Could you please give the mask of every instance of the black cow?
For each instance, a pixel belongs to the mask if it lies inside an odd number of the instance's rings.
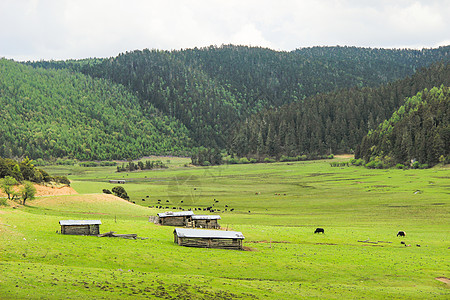
[[[315,232],[314,230],[314,235],[316,233],[320,233],[324,234],[324,229],[322,228],[316,228]]]
[[[403,231],[398,231],[397,236],[398,238],[398,236],[403,237],[407,236],[405,235],[407,234]]]

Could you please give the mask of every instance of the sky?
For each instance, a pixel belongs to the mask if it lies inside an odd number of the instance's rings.
[[[433,48],[450,44],[450,0],[245,0],[74,0],[0,0],[0,57],[17,60],[50,60],[112,57],[127,51],[150,49],[171,50],[227,44],[267,47],[275,50],[288,51],[310,46],[350,46],[380,48]]]

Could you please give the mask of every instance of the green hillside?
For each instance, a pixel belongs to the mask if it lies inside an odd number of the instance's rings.
[[[262,48],[225,45],[218,47],[212,46],[207,48],[172,51],[145,50],[128,52],[109,59],[57,62],[39,62],[32,65],[50,68],[68,68],[80,71],[91,76],[104,78],[122,84],[137,95],[143,110],[153,105],[169,116],[176,118],[190,130],[190,135],[195,145],[200,146],[225,148],[229,142],[230,134],[236,122],[268,107],[277,107],[287,103],[296,102],[301,103],[305,98],[320,93],[358,86],[378,86],[411,75],[417,70],[434,62],[449,59],[450,46],[436,49],[412,50],[405,49],[397,50],[345,47],[319,47],[299,49],[291,52],[283,52]]]
[[[406,97],[411,97],[423,89],[443,85],[450,86],[450,63],[437,63],[426,69],[422,69],[410,77],[375,88],[351,88],[328,93],[324,93],[278,108],[266,110],[249,117],[237,125],[228,150],[238,156],[261,157],[269,156],[274,157],[314,154],[348,153],[354,151],[369,130],[374,129],[387,118],[404,103]]]
[[[42,158],[69,157],[84,160],[98,160],[135,158],[156,153],[179,153],[187,149],[189,145],[188,133],[185,127],[173,118],[166,117],[150,104],[144,113],[141,109],[138,98],[121,86],[102,79],[93,79],[85,75],[67,70],[46,70],[27,66],[1,58],[0,63],[0,114],[2,118],[2,125],[0,129],[0,157],[21,157],[26,155],[33,159]]]
[[[364,137],[361,144],[356,151],[356,158],[364,158],[367,162],[377,159],[389,164],[394,164],[398,163],[408,165],[415,160],[422,164],[434,165],[440,162],[448,163],[450,160],[450,88],[442,86],[440,88],[426,89],[413,97],[407,99],[405,103],[394,113],[390,119],[386,120],[374,130]]]

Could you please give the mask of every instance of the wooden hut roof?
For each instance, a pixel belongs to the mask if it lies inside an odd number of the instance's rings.
[[[61,225],[96,225],[100,225],[101,223],[101,221],[99,220],[60,220],[59,223]]]
[[[193,215],[192,218],[194,220],[219,220],[222,218],[218,215]]]
[[[191,211],[182,211],[180,212],[172,212],[158,213],[158,215],[160,218],[169,217],[177,217],[188,216],[192,216],[195,214]]]
[[[178,237],[191,238],[207,238],[222,239],[220,238],[227,239],[244,239],[243,233],[239,232],[232,231],[210,230],[197,229],[181,228],[176,228],[175,231]]]

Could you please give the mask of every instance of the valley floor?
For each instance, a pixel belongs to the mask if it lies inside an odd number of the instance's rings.
[[[370,170],[355,167],[333,168],[328,161],[307,162],[224,166],[205,168],[170,168],[166,170],[118,174],[111,168],[96,169],[70,176],[77,194],[40,197],[19,208],[0,207],[0,299],[128,299],[151,298],[184,299],[295,299],[308,298],[341,299],[448,299],[450,295],[448,282],[450,266],[448,256],[450,236],[448,167],[425,170]],[[155,225],[147,220],[158,212],[182,208],[203,209],[213,204],[221,216],[221,226],[225,229],[241,231],[244,235],[246,251],[181,247],[173,243],[173,227]],[[58,221],[64,219],[98,219],[102,221],[100,232],[133,233],[148,239],[131,240],[116,238],[61,235]],[[102,189],[112,187],[108,179],[128,178],[124,186],[134,204],[111,195],[101,194]],[[405,230],[407,237],[396,237],[397,230]],[[325,234],[313,234],[317,227],[325,228]],[[168,209],[155,209],[159,199]]]

